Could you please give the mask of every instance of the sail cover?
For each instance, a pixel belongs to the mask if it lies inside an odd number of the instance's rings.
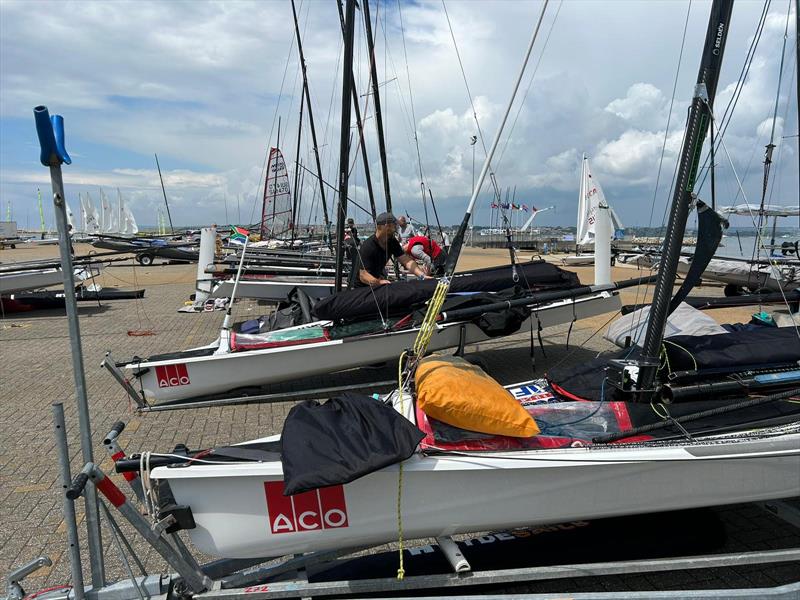
[[[408,314],[413,306],[431,299],[437,284],[437,280],[410,280],[397,282],[376,288],[362,287],[344,291],[320,300],[311,309],[315,318],[325,320],[350,320],[377,319]],[[518,278],[516,282],[511,265],[482,269],[456,274],[451,281],[450,293],[477,292],[497,292],[518,286],[531,291],[569,289],[581,285],[577,275],[543,261],[518,264],[516,270]]]
[[[283,237],[293,229],[292,215],[292,203],[289,185],[289,180],[284,158],[279,148],[271,148],[269,158],[263,198],[261,223],[260,227],[262,239]]]

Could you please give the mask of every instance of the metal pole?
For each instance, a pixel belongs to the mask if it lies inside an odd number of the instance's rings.
[[[356,81],[351,68],[351,92],[359,137],[362,159],[364,165],[365,175],[365,181],[367,188],[373,222],[376,219],[377,215],[371,176],[364,135],[362,117],[360,109],[358,93],[356,86]],[[342,34],[345,35],[345,27],[344,18],[341,0],[337,0],[337,5],[341,24]]]
[[[63,406],[63,403],[53,403],[52,408],[55,430],[55,436],[61,471],[62,483],[62,492],[63,516],[67,532],[70,566],[74,596],[75,600],[84,600],[84,584],[81,563],[79,540],[75,512],[74,501],[66,497],[66,491],[72,482]]]
[[[62,149],[57,151],[53,127],[46,107],[41,106],[34,108],[42,152],[42,163],[49,163],[54,202],[54,208],[59,240],[59,246],[64,282],[64,292],[73,369],[78,409],[82,455],[85,462],[93,462],[93,454],[91,429],[82,352],[73,269],[66,215],[61,164],[66,151]],[[92,577],[92,585],[96,590],[105,584],[105,575],[97,496],[93,489],[85,497],[85,507],[89,553]],[[63,146],[63,121],[58,117],[53,117],[59,125],[59,138]],[[49,134],[49,139],[44,138]]]
[[[642,359],[657,365],[680,255],[686,223],[693,198],[693,190],[702,147],[708,128],[727,36],[733,4],[732,0],[715,0],[711,8],[705,44],[685,136],[680,165],[678,170],[670,216],[665,234],[665,246],[662,254],[663,258],[654,292],[652,305],[642,352]],[[656,375],[656,368],[649,367],[640,370],[639,390],[651,389]]]
[[[375,57],[374,38],[372,30],[371,20],[368,0],[362,0],[361,6],[363,11],[370,62],[371,79],[373,100],[375,108],[376,127],[378,136],[379,151],[381,163],[385,197],[386,210],[392,212],[392,207],[385,140],[385,135],[383,125],[377,71]]]
[[[163,195],[165,202],[168,217],[170,225],[171,232],[174,236],[175,233],[171,216],[164,184],[159,162],[158,159],[157,154],[154,154],[157,165]]]
[[[303,79],[303,90],[305,95],[312,138],[312,143],[320,185],[319,186],[322,205],[325,230],[327,238],[330,227],[330,222],[328,214],[326,199],[324,190],[322,170],[313,115],[312,105],[310,95],[307,77],[306,63],[304,57],[297,15],[294,0],[291,0],[296,35]]]
[[[344,39],[344,58],[342,84],[342,102],[340,140],[339,189],[336,228],[336,259],[335,292],[342,290],[342,268],[344,248],[344,225],[346,217],[349,176],[349,132],[351,117],[351,90],[353,55],[355,0],[347,0]]]

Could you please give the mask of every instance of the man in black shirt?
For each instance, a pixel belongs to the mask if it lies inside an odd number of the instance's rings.
[[[393,214],[388,212],[379,214],[376,220],[376,233],[360,244],[357,262],[358,272],[357,287],[369,286],[374,287],[390,283],[387,279],[386,264],[391,257],[395,257],[407,270],[415,276],[429,278],[410,255],[405,253],[395,236],[396,226],[396,220]]]

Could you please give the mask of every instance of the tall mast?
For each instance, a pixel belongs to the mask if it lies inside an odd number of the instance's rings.
[[[797,116],[797,125],[798,129],[797,133],[798,145],[798,149],[800,149],[800,0],[795,0],[795,14],[796,18],[795,22],[796,30],[796,72],[797,74],[795,79],[796,83],[796,95],[798,115]],[[798,152],[798,178],[800,182],[800,151]],[[798,217],[798,226],[800,226],[800,214]]]
[[[373,221],[375,220],[377,215],[372,183],[369,164],[364,136],[363,125],[355,79],[351,68],[351,92],[355,114],[360,143],[362,159],[364,166],[365,174],[365,178]],[[341,0],[338,0],[337,4],[343,36],[345,33],[345,24]]]
[[[324,224],[326,236],[330,229],[330,225],[324,188],[324,183],[314,121],[307,76],[306,64],[303,52],[298,19],[294,0],[291,0],[296,35],[303,79],[303,91],[305,96],[312,138],[313,149],[316,163],[323,213]]]
[[[383,126],[378,79],[375,56],[374,41],[368,0],[362,0],[362,7],[366,29],[366,33],[370,62],[371,79],[373,100],[375,109],[375,117],[382,171],[386,208],[387,211],[391,212],[392,208],[389,179],[384,130]]]
[[[299,116],[298,130],[296,150],[295,167],[293,192],[292,217],[291,240],[294,241],[296,234],[298,201],[299,193],[298,187],[299,177],[299,161],[301,137],[304,102],[304,95],[301,95],[301,100]]]
[[[687,220],[693,200],[693,193],[701,152],[708,129],[730,22],[733,0],[714,0],[711,8],[707,33],[693,100],[688,118],[680,163],[674,188],[674,194],[665,236],[665,245],[658,279],[656,283],[642,353],[643,362],[656,365],[641,369],[638,384],[640,390],[651,390],[655,377],[671,298]]]
[[[162,174],[160,169],[160,165],[158,159],[157,154],[154,154],[156,162],[162,189],[162,191],[165,202],[167,214],[169,220],[171,233],[174,235],[174,229],[170,211],[164,185]]]
[[[344,53],[342,85],[342,102],[340,140],[339,189],[336,228],[336,258],[335,291],[338,292],[342,287],[342,273],[344,242],[344,225],[346,217],[349,170],[349,132],[351,117],[351,92],[354,34],[355,0],[347,0],[346,7],[346,17],[344,33]]]

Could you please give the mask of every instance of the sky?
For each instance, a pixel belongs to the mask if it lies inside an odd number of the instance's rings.
[[[9,207],[19,226],[38,229],[37,188],[42,189],[47,227],[53,224],[49,171],[39,163],[32,108],[41,104],[65,118],[66,144],[74,163],[63,168],[67,200],[77,215],[78,194],[88,193],[97,205],[101,188],[113,199],[119,190],[141,224],[155,224],[163,201],[154,154],[158,154],[174,225],[256,222],[263,192],[264,166],[269,147],[280,144],[294,185],[301,79],[290,3],[284,0],[135,2],[2,0],[0,14],[0,220]],[[661,225],[699,63],[711,2],[555,0],[547,4],[538,38],[492,166],[500,189],[511,191],[517,204],[555,208],[536,217],[539,225],[575,225],[581,156],[589,156],[593,174],[625,225]],[[506,107],[543,2],[484,0],[422,2],[373,0],[371,5],[394,212],[425,221],[420,181],[432,192],[441,224],[458,223]],[[781,53],[791,0],[771,1],[766,22],[749,74],[716,159],[718,204],[760,201],[764,146],[769,140],[776,98],[778,102],[769,200],[776,204],[798,204],[798,150],[794,12],[790,12],[786,61],[778,95]],[[296,0],[324,178],[334,186],[338,180],[342,82],[342,36],[335,2]],[[716,103],[720,114],[732,96],[764,3],[740,0],[735,4]],[[366,145],[378,210],[385,206],[362,13],[357,11],[354,76],[365,121]],[[322,220],[316,176],[301,169],[301,221]],[[364,207],[369,204],[353,120],[349,197]],[[300,162],[315,168],[307,113],[299,142]],[[475,213],[475,224],[488,224],[491,193],[485,185]],[[348,211],[360,223],[370,220],[359,208]],[[469,142],[478,131],[475,114],[483,137],[474,147]],[[747,226],[745,217],[736,217],[732,225]],[[327,187],[326,198],[331,205],[336,194]],[[710,201],[707,182],[700,195]]]

